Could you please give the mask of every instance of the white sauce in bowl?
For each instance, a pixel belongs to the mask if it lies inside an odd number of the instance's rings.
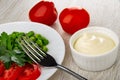
[[[115,42],[108,36],[102,33],[95,32],[89,33],[91,32],[88,32],[84,33],[81,35],[79,37],[75,42],[73,46],[75,50],[81,53],[84,53],[90,55],[95,55],[102,54],[114,48],[115,46]]]

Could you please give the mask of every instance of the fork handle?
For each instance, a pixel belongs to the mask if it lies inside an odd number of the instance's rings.
[[[68,73],[75,77],[79,80],[89,80],[85,78],[71,70],[63,66],[58,64],[56,67],[57,68],[67,72]]]

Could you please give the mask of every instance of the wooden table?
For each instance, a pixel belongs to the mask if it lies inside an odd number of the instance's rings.
[[[78,1],[82,2],[83,1],[83,5],[82,3],[81,6],[86,8],[89,12],[91,17],[91,20],[89,26],[98,26],[107,27],[111,29],[116,32],[119,36],[120,39],[120,1],[118,0],[100,0],[102,1],[91,0],[87,2],[87,0],[79,0]],[[71,35],[68,34],[63,31],[61,27],[58,18],[54,25],[51,26],[62,36],[62,37],[65,43],[66,50],[65,55],[64,62],[63,60],[63,65],[73,70],[81,75],[86,77],[89,80],[120,80],[120,49],[119,47],[118,57],[116,62],[113,66],[108,69],[103,71],[95,72],[86,71],[78,67],[74,61],[71,54],[68,42]],[[5,23],[17,21],[29,21],[28,14],[29,11],[32,6],[36,4],[39,0],[0,0],[0,24]],[[53,0],[55,3],[59,14],[62,9],[66,7],[76,6],[74,5],[78,6],[79,6],[77,0],[57,0]],[[64,72],[60,70],[59,70],[48,80],[76,80],[75,78]],[[100,3],[101,5],[102,6],[106,6],[105,8],[108,8],[105,11],[104,8],[105,7],[100,7],[99,9]],[[112,6],[117,9],[114,10],[111,5],[114,5]],[[92,4],[92,2],[94,6],[97,6],[93,8]],[[114,14],[112,13],[110,12],[114,12]],[[109,11],[105,12],[107,10]],[[109,5],[106,4],[108,3]],[[94,11],[97,10],[99,11]],[[106,13],[109,12],[111,13]],[[100,11],[101,9],[102,11]],[[102,12],[103,10],[104,12]],[[107,1],[109,2],[106,2]],[[74,4],[73,3],[74,1]],[[110,8],[112,9],[109,9]],[[98,14],[100,15],[97,15]]]

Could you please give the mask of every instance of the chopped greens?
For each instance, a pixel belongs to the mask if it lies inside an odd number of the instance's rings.
[[[2,32],[0,36],[0,61],[3,61],[4,65],[5,65],[6,69],[9,69],[12,63],[16,63],[17,64],[20,66],[24,66],[26,62],[27,63],[32,63],[32,61],[25,53],[22,49],[20,45],[18,44],[17,39],[22,36],[25,35],[26,35],[32,40],[40,46],[38,47],[41,47],[43,51],[47,52],[48,51],[47,44],[49,43],[48,39],[47,39],[39,34],[36,34],[32,31],[27,32],[29,33],[18,32],[14,32],[11,34],[7,34],[6,32]]]

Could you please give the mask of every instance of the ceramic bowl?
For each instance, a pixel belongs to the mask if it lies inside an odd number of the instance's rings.
[[[107,28],[96,26],[92,26],[94,27],[88,27],[80,30],[73,34],[70,39],[69,42],[70,47],[73,58],[76,63],[80,68],[91,71],[99,71],[104,70],[110,67],[115,63],[117,56],[118,49],[119,43],[119,39],[115,32],[114,32],[111,30]],[[115,43],[115,47],[108,51],[103,54],[95,55],[91,55],[93,56],[85,54],[81,52],[76,51],[73,46],[76,40],[81,34],[85,33],[86,32],[98,32],[104,34],[108,36],[112,39],[113,39],[114,43]]]

